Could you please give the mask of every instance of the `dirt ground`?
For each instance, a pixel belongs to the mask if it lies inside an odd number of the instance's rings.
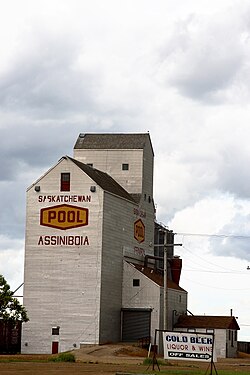
[[[74,351],[76,359],[76,363],[45,362],[51,356],[45,355],[15,355],[11,356],[3,355],[0,356],[0,375],[12,375],[16,374],[27,375],[53,375],[96,374],[107,375],[120,373],[127,374],[135,372],[142,374],[146,372],[148,366],[142,365],[143,361],[147,356],[147,352],[133,345],[103,345],[99,346],[88,346]],[[241,358],[221,359],[216,363],[216,370],[230,370],[236,373],[240,371],[250,374],[250,355],[241,355]],[[160,367],[171,374],[171,370],[176,369],[196,370],[200,369],[204,369],[204,374],[208,367],[208,363],[189,361],[171,361],[170,366],[166,366]],[[3,360],[9,361],[14,360],[16,362],[3,362]],[[155,373],[159,373],[157,367],[155,367]],[[30,362],[39,360],[42,362]],[[152,364],[148,369],[152,369]]]

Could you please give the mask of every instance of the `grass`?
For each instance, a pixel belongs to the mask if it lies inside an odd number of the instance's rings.
[[[39,363],[54,362],[75,362],[75,356],[73,353],[69,352],[65,352],[59,354],[55,356],[45,355],[47,356],[43,356],[37,355],[39,356],[33,355],[35,356],[29,355],[25,356],[16,356],[18,357],[13,356],[9,357],[10,356],[5,357],[4,355],[0,357],[0,363],[10,363],[15,362],[13,363],[24,362],[35,362]]]
[[[210,374],[210,369],[208,368],[206,373],[206,370],[197,368],[197,366],[193,365],[188,366],[191,368],[187,369],[167,369],[166,366],[174,366],[173,364],[168,361],[165,361],[161,359],[157,358],[157,362],[160,368],[160,370],[159,375],[199,375]],[[147,373],[148,374],[154,374],[158,373],[158,367],[156,363],[155,362],[154,371],[153,370],[153,358],[149,357],[151,358],[145,358],[143,362],[143,366],[148,366]],[[237,370],[218,370],[217,368],[217,374],[220,375],[237,375],[245,375],[249,372]],[[212,375],[216,375],[216,373],[214,369],[213,370]]]
[[[54,357],[52,357],[48,360],[50,361],[55,362],[75,362],[75,358],[74,354],[69,352],[64,352],[66,353],[61,353],[58,355]]]
[[[157,358],[157,362],[159,366],[172,366],[172,364],[170,362],[160,359]],[[144,359],[143,364],[143,365],[148,366],[152,365],[153,363],[153,358],[149,357],[148,357]]]
[[[160,373],[156,367],[154,371],[153,372],[150,368],[147,372],[147,374],[156,374],[156,373],[160,375],[203,375],[205,374],[205,370],[204,369],[202,370],[184,369],[180,370],[166,369],[160,369]],[[217,374],[220,375],[247,375],[247,372],[243,371],[220,370],[219,370],[217,370]],[[213,369],[213,375],[216,375],[215,371]],[[207,374],[211,374],[209,370]]]
[[[48,362],[48,359],[32,359],[18,358],[14,359],[16,358],[0,358],[0,363],[11,363],[28,362],[33,362],[44,363]]]

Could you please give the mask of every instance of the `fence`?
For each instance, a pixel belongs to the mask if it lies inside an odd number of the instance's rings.
[[[239,352],[242,352],[250,354],[250,342],[248,342],[238,341],[238,345],[237,348]]]

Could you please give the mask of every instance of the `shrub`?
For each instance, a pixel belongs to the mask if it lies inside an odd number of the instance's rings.
[[[59,362],[75,362],[75,357],[73,353],[65,352],[66,353],[61,353],[55,357],[52,357],[51,356],[50,361]]]
[[[172,366],[172,364],[170,362],[157,358],[157,361],[158,365],[167,366]],[[148,357],[144,359],[143,364],[143,365],[147,365],[148,366],[153,364],[153,359],[152,357]]]

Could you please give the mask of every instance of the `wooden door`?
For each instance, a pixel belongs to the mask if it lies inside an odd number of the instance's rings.
[[[59,347],[59,343],[57,342],[52,342],[52,354],[57,354],[58,352]]]

